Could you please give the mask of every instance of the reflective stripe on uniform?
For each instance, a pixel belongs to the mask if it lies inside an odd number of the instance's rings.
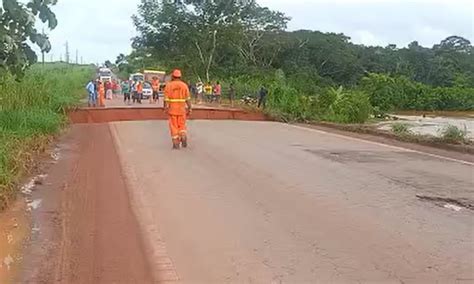
[[[166,103],[167,102],[176,103],[182,103],[187,101],[188,100],[190,99],[175,99],[165,98]]]

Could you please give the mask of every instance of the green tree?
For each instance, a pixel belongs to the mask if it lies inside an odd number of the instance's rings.
[[[275,50],[266,53],[264,36],[268,33],[274,33],[284,29],[286,25],[287,19],[283,14],[261,7],[254,1],[186,1],[186,5],[182,3],[153,0],[142,0],[138,10],[138,14],[134,16],[134,22],[139,34],[134,40],[133,46],[137,52],[141,50],[148,50],[152,59],[159,61],[159,64],[171,67],[180,67],[186,69],[198,77],[209,80],[212,74],[219,74],[223,66],[244,66],[250,63],[257,66],[271,65]],[[273,49],[273,44],[268,48]]]
[[[302,70],[313,70],[312,73],[324,78],[327,78],[340,85],[346,85],[355,84],[363,74],[360,67],[358,60],[355,46],[349,43],[349,38],[341,34],[325,33],[301,30],[301,31],[292,32],[287,34],[288,40],[291,44],[282,53],[277,63],[289,73],[298,73]]]
[[[57,20],[55,14],[50,10],[50,6],[56,4],[57,0],[32,0],[26,4],[15,0],[3,0],[3,5],[0,9],[0,68],[3,72],[7,71],[19,77],[23,75],[26,68],[37,61],[37,57],[29,42],[38,46],[42,52],[50,52],[51,46],[47,36],[35,29],[35,24],[38,17],[43,23],[47,23],[50,29],[54,29],[57,25]]]

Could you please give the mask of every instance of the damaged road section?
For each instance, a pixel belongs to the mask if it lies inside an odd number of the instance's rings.
[[[462,199],[447,198],[445,197],[433,196],[418,194],[415,196],[419,199],[423,201],[432,202],[439,206],[449,209],[451,209],[458,212],[464,208],[465,209],[474,210],[474,204],[473,200],[467,199],[468,198]]]
[[[156,120],[166,120],[169,118],[162,108],[152,108],[148,107],[138,108],[139,107],[129,108],[125,107],[121,108],[116,107],[114,108],[104,108],[100,109],[94,108],[83,108],[70,111],[68,115],[72,123],[105,123],[119,121],[133,121]],[[197,119],[202,120],[233,120],[256,121],[263,121],[270,120],[270,118],[263,114],[258,112],[250,112],[242,110],[215,108],[195,108],[189,118],[189,119],[193,120]]]

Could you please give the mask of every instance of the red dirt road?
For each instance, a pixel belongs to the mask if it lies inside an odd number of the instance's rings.
[[[42,233],[24,255],[33,255],[25,263],[24,282],[35,283],[153,283],[152,275],[145,252],[138,224],[131,209],[125,183],[108,125],[104,124],[84,126],[75,125],[63,139],[64,147],[61,160],[49,170],[49,175],[46,182],[50,185],[49,193],[43,192],[44,203],[52,203],[41,208],[34,214],[41,215],[54,213],[56,221],[51,223],[39,217],[38,225]],[[48,250],[34,254],[33,253],[44,239],[53,238],[47,242]],[[52,191],[60,192],[60,196],[51,196]],[[49,237],[47,231],[53,232]]]

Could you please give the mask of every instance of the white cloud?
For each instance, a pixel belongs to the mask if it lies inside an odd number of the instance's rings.
[[[320,30],[326,32],[341,32],[349,36],[357,43],[371,43],[385,45],[393,43],[399,46],[404,46],[417,39],[422,45],[430,46],[453,34],[462,36],[472,40],[474,39],[473,33],[474,25],[473,19],[474,11],[473,1],[469,0],[292,0],[290,5],[287,0],[261,0],[260,2],[272,8],[283,11],[293,18],[289,25],[289,30],[304,29]]]
[[[135,29],[132,22],[131,16],[135,13],[139,0],[103,0],[99,1],[93,0],[60,0],[53,9],[57,16],[59,24],[57,28],[50,32],[50,39],[52,43],[53,49],[47,57],[48,60],[52,55],[57,61],[61,54],[64,60],[65,56],[65,42],[68,41],[72,60],[75,61],[75,51],[77,49],[86,62],[102,62],[107,59],[114,60],[119,53],[128,53],[131,49],[130,44],[130,40],[135,34]]]
[[[386,45],[386,41],[383,39],[376,36],[369,31],[365,30],[358,30],[357,32],[356,30],[352,39],[353,42],[359,44],[363,44],[369,46],[381,46]]]
[[[303,29],[310,29],[328,32],[344,33],[352,38],[354,42],[372,45],[385,45],[392,43],[403,46],[417,39],[422,45],[430,46],[453,34],[464,36],[474,42],[473,1],[467,0],[290,0],[257,0],[263,5],[282,11],[292,17],[289,27],[290,30]],[[60,0],[54,10],[57,14],[59,25],[50,35],[53,47],[52,54],[56,60],[61,53],[64,59],[64,43],[68,40],[73,60],[77,48],[86,62],[102,62],[107,59],[114,60],[119,53],[126,53],[131,50],[130,39],[136,34],[131,18],[136,11],[139,0]]]

